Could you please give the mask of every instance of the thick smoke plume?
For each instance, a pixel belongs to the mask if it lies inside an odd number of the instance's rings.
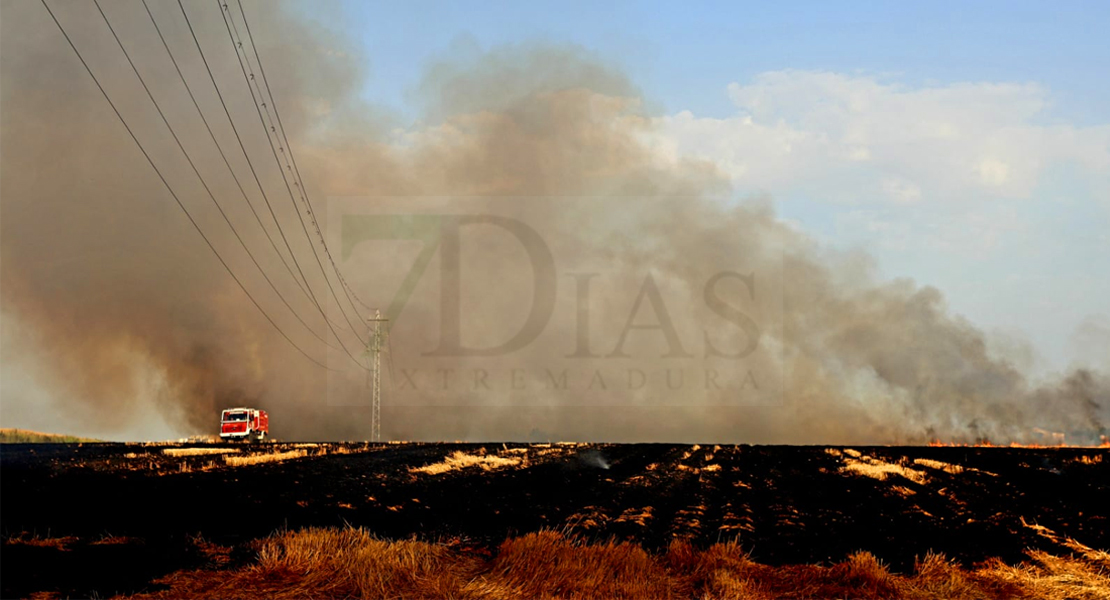
[[[442,339],[441,297],[429,290],[442,274],[431,268],[391,329],[395,369],[417,372],[415,386],[384,407],[386,437],[418,439],[562,439],[812,443],[880,443],[1049,441],[1036,431],[1064,432],[1070,442],[1089,443],[1107,433],[1110,385],[1105,374],[1082,369],[1043,386],[1033,383],[1003,357],[994,356],[982,331],[949,312],[940,291],[908,280],[878,281],[867,256],[831,254],[777,218],[766,199],[731,199],[727,180],[710,163],[669,159],[650,145],[653,122],[632,82],[582,49],[532,45],[503,48],[433,64],[411,99],[424,118],[412,127],[393,127],[390,116],[360,99],[367,63],[350,42],[314,24],[247,3],[251,24],[300,167],[322,219],[327,197],[388,198],[381,210],[449,213],[488,210],[536,226],[560,269],[550,322],[532,343],[499,359],[429,357]],[[281,438],[364,438],[369,432],[363,378],[342,352],[327,349],[287,313],[236,242],[184,162],[95,12],[65,4],[58,15],[184,201],[247,287],[303,348],[346,372],[330,375],[301,357],[274,331],[222,269],[165,192],[39,4],[5,2],[2,24],[2,211],[0,215],[4,370],[22,370],[54,400],[48,411],[62,427],[109,432],[127,427],[138,406],[153,404],[182,434],[211,431],[218,409],[234,404],[267,407]],[[704,300],[706,281],[739,263],[780,288],[780,317],[761,331],[763,352],[749,359],[754,372],[781,374],[781,399],[769,407],[730,407],[684,400],[688,384],[663,403],[638,388],[609,384],[604,402],[542,391],[547,369],[571,364],[571,373],[627,373],[630,365],[654,377],[675,364],[663,355],[673,349],[663,333],[633,332],[625,348],[651,357],[629,364],[610,356],[648,275],[674,314],[683,352],[700,357],[705,353],[704,324],[719,315]],[[278,261],[206,135],[141,5],[123,1],[104,6],[230,217],[280,288],[321,338],[328,329]],[[488,235],[465,245],[464,338],[506,340],[525,320],[533,298],[533,273],[511,243]],[[238,123],[249,124],[245,144],[317,295],[328,291],[272,161],[220,15],[206,3],[187,5]],[[237,148],[182,19],[169,5],[153,10],[225,149]],[[404,272],[397,255],[370,244],[355,248],[346,279],[372,305],[385,307]],[[448,366],[464,377],[520,369],[521,384],[466,385],[447,390],[448,406],[420,405],[427,379]],[[595,345],[585,357],[571,358],[579,339],[574,272],[601,271],[590,305]],[[44,410],[23,384],[3,387],[4,425]],[[743,347],[745,332],[733,327],[712,335],[718,348]],[[243,155],[228,152],[241,180],[250,181]],[[326,311],[333,324],[346,325],[334,300]],[[343,339],[360,360],[362,348],[349,332]],[[263,206],[258,189],[245,185],[250,201]]]

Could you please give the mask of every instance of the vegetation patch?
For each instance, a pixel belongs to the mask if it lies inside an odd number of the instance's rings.
[[[315,528],[278,533],[255,544],[257,558],[244,566],[176,572],[155,582],[166,589],[134,598],[214,597],[251,599],[260,598],[445,598],[498,600],[551,599],[655,599],[754,600],[852,598],[876,600],[959,600],[988,599],[1105,600],[1110,597],[1110,580],[1101,556],[1058,556],[1032,550],[1023,564],[1009,565],[995,559],[968,570],[939,554],[926,554],[910,573],[896,574],[869,552],[858,552],[831,566],[813,565],[771,566],[754,562],[737,542],[715,544],[703,549],[678,540],[660,553],[650,553],[637,544],[617,541],[593,542],[547,530],[505,540],[491,556],[471,550],[458,540],[432,543],[414,540],[384,540],[358,528]]]
[[[478,467],[485,471],[490,471],[503,468],[517,466],[522,463],[521,457],[516,455],[504,456],[493,454],[469,454],[456,450],[442,461],[412,469],[412,471],[431,475],[435,475],[463,469],[470,467]]]
[[[224,456],[225,464],[232,466],[243,466],[274,462],[278,462],[307,456],[306,450],[302,449],[291,450],[291,451],[271,453],[253,454],[246,456]]]
[[[47,433],[11,428],[0,429],[0,443],[91,443],[102,442],[102,440],[61,434]]]
[[[168,456],[180,457],[187,456],[210,455],[228,454],[237,453],[239,449],[229,448],[166,448],[161,452]]]

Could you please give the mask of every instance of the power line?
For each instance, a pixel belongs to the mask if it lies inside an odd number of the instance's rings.
[[[152,13],[146,0],[142,0],[144,7],[186,90],[216,147],[223,161],[227,167],[235,183],[259,225],[265,234],[275,252],[300,289],[307,295],[303,285],[293,272],[284,256],[278,249],[268,229],[262,224],[261,219],[250,200],[210,126],[177,62],[177,61]]]
[[[314,293],[292,248],[261,182],[252,160],[250,158],[238,129],[233,119],[201,45],[183,3],[179,0],[178,4],[193,39],[196,47],[219,99],[229,123],[232,129],[270,214],[289,253],[299,274],[304,281],[311,299],[323,314],[323,308]],[[342,343],[330,320],[325,316],[332,334]],[[355,335],[359,342],[364,343],[356,330]]]
[[[298,211],[298,216],[306,240],[313,249],[313,256],[327,285],[332,294],[341,313],[351,328],[358,337],[357,331],[338,297],[324,268],[310,236],[303,218],[300,214],[296,204],[296,199],[285,170],[278,155],[278,150],[268,132],[267,137],[274,158],[280,171],[294,209]],[[262,113],[262,109],[265,105],[265,101],[259,102],[258,96],[261,96],[261,90],[256,97],[255,90],[251,85],[253,73],[248,74],[249,58],[246,58],[245,53],[241,55],[242,41],[237,34],[232,32],[233,20],[226,4],[222,4],[220,0],[216,0],[223,18],[244,78],[255,105],[256,110],[263,128],[269,131],[272,127],[268,127]],[[322,235],[317,224],[315,228],[323,241]],[[292,167],[287,164],[287,168],[292,172]]]
[[[216,198],[159,105],[145,81],[99,3],[99,0],[94,0],[94,4],[97,8],[122,52],[168,130],[211,200],[248,256],[274,292],[299,322],[319,340],[329,346],[324,338],[320,337],[300,316],[292,307],[258,262]],[[361,365],[355,357],[343,346],[344,350],[354,363]]]
[[[270,109],[254,74],[247,51],[244,47],[243,38],[239,31],[228,5],[226,3],[220,5],[224,11],[225,25],[230,24],[228,31],[234,48],[239,59],[245,80],[259,111],[259,118],[264,128],[278,136],[278,129],[274,125],[281,126],[270,113]],[[335,265],[319,225],[306,198],[303,180],[299,180],[299,174],[289,160],[293,157],[287,139],[283,140],[279,137],[278,142],[279,146],[275,148],[274,143],[267,133],[274,157],[279,169],[282,167],[282,160],[278,155],[278,151],[287,156],[285,167],[282,173],[291,201],[296,207],[296,202],[292,188],[297,186],[300,199],[311,220],[317,236],[324,247],[325,252],[342,286],[346,286],[345,280]],[[349,319],[347,313],[334,290],[330,278],[324,269],[303,218],[298,210],[298,214],[306,240],[312,246],[314,257],[344,317]],[[357,315],[358,310],[347,291],[348,287],[343,287],[348,303]],[[293,185],[290,187],[286,172],[293,176]],[[271,95],[269,103],[273,105],[273,99]],[[244,51],[240,57],[239,50]],[[265,118],[261,115],[265,111]],[[269,125],[265,120],[269,118]],[[257,59],[257,49],[255,53]],[[253,93],[258,92],[257,96]]]
[[[271,246],[300,290],[320,313],[323,318],[327,321],[327,316],[319,307],[316,302],[297,278],[289,264],[279,250],[273,238],[262,222],[261,218],[251,202],[214,133],[178,63],[149,7],[146,0],[142,0],[145,9],[177,73],[218,152],[240,192],[245,202],[249,207],[257,222],[269,241]],[[320,340],[333,349],[339,349],[327,344],[326,340],[317,336]]]
[[[258,44],[254,44],[254,36],[251,32],[251,24],[246,18],[246,12],[243,8],[243,0],[235,0],[239,5],[239,11],[243,17],[243,24],[254,55],[254,59],[259,65],[259,71],[262,76],[262,81],[270,98],[270,103],[274,109],[274,114],[285,146],[289,151],[290,160],[293,164],[293,171],[300,183],[300,188],[307,211],[318,231],[320,226],[313,211],[312,200],[301,176],[301,169],[296,163],[296,157],[293,152],[293,147],[285,133],[285,127],[281,119],[281,113],[278,109],[278,104],[270,88],[270,79],[266,77],[266,73],[259,50]],[[359,312],[359,307],[355,306],[354,301],[358,301],[364,308],[370,308],[346,281],[329,248],[326,242],[322,236],[320,241],[324,248],[324,252],[343,288],[343,293],[346,294],[347,300],[355,310],[355,313]]]
[[[70,37],[45,0],[40,0],[47,11],[114,112],[176,203],[231,277],[259,311],[284,339],[310,361],[326,370],[334,370],[315,359],[291,339],[262,307],[246,288],[220,254],[169,184],[165,177],[152,159],[122,115]]]
[[[280,136],[279,141],[282,145],[282,153],[287,153],[290,163],[286,165],[294,176],[294,184],[298,189],[306,211],[318,235],[325,254],[340,283],[350,305],[357,315],[359,309],[351,298],[354,292],[347,283],[342,273],[336,265],[316,218],[303,178],[300,173],[292,148],[284,129],[276,103],[268,82],[260,56],[243,7],[241,1],[237,5],[242,16],[250,45],[269,99],[269,104],[275,110],[272,117],[267,104],[263,101],[262,106],[271,122],[271,131]],[[226,2],[223,6],[242,48],[243,39],[236,25]],[[252,73],[252,78],[261,98],[262,91]],[[248,57],[246,66],[250,67],[249,58],[244,47],[244,55]],[[371,308],[359,299],[359,303],[367,309]],[[272,126],[276,121],[277,129]]]
[[[268,96],[273,107],[276,120],[284,145],[288,152],[296,178],[300,181],[299,189],[303,195],[308,213],[314,224],[319,229],[313,210],[309,194],[299,171],[292,148],[286,135],[276,102],[269,85],[267,77],[244,10],[241,0],[237,1],[252,50],[259,68],[260,74]],[[358,313],[351,296],[366,308],[371,308],[364,303],[350,287],[335,263],[325,240],[321,236],[321,243],[330,263],[347,295],[348,300]]]

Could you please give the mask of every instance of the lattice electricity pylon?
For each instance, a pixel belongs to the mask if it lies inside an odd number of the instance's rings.
[[[387,346],[386,341],[388,334],[388,329],[385,325],[389,319],[382,318],[379,310],[375,310],[375,316],[369,319],[370,326],[368,350],[371,356],[370,383],[372,409],[371,420],[371,441],[380,442],[380,432],[381,418],[380,414],[381,398],[381,355]]]

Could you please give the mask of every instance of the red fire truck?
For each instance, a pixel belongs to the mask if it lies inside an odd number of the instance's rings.
[[[269,435],[268,424],[268,416],[266,412],[258,409],[250,408],[233,408],[222,411],[220,439],[231,441],[241,440],[252,441],[262,441]]]

